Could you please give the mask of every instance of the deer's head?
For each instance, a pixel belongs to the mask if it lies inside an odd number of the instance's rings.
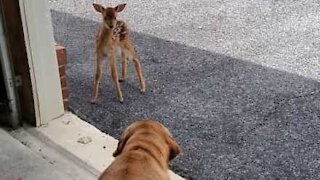
[[[94,9],[98,12],[102,14],[103,18],[103,22],[106,27],[112,29],[115,25],[116,23],[117,13],[121,12],[125,8],[126,4],[122,4],[118,5],[115,7],[103,7],[102,5],[98,4],[93,4]]]

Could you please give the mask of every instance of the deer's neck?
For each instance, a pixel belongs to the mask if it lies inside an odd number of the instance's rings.
[[[106,42],[104,41],[108,41],[112,38],[113,32],[113,30],[104,26],[105,25],[101,25],[100,31],[97,38],[100,39],[100,40]]]

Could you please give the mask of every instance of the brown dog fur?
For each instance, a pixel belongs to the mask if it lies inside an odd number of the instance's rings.
[[[113,155],[116,158],[113,162],[102,174],[98,180],[169,180],[170,178],[168,172],[168,165],[169,161],[176,157],[181,151],[180,147],[173,138],[169,131],[161,123],[151,120],[142,120],[134,123],[127,128],[122,135],[117,148]]]

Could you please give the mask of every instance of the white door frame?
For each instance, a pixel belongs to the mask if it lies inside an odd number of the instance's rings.
[[[26,45],[28,60],[30,71],[33,94],[36,118],[36,126],[40,126],[47,123],[47,122],[64,114],[63,100],[62,95],[59,74],[57,59],[54,46],[53,30],[52,26],[51,17],[47,0],[19,0],[20,9],[21,13],[23,28]]]

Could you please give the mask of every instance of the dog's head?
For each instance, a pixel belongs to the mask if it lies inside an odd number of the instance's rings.
[[[94,9],[98,12],[101,13],[103,17],[103,21],[106,28],[112,29],[115,25],[116,23],[117,13],[121,12],[125,8],[126,4],[122,4],[118,5],[115,7],[105,7],[99,4],[93,4]]]
[[[157,121],[149,120],[141,120],[143,121],[138,121],[130,125],[124,132],[119,140],[117,148],[113,154],[114,158],[121,154],[127,142],[130,138],[130,137],[134,135],[135,131],[139,130],[139,128],[150,128],[156,133],[162,137],[166,144],[167,145],[169,154],[168,155],[168,161],[169,161],[175,158],[181,151],[181,149],[177,143],[172,136],[168,129],[158,122]]]

